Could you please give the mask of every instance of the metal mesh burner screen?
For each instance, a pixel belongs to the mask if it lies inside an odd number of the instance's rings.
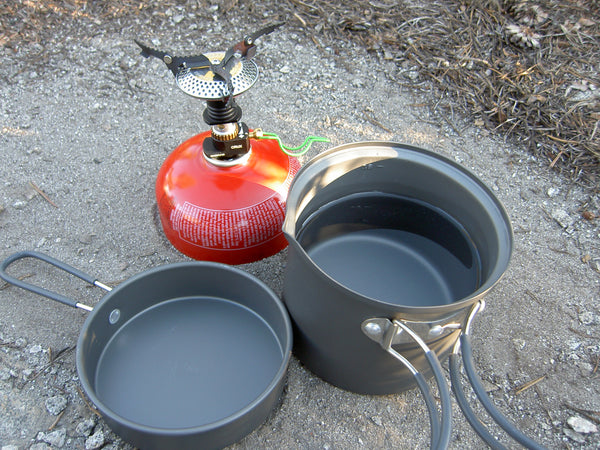
[[[201,68],[199,69],[192,69],[180,72],[176,77],[176,81],[179,87],[186,93],[194,97],[207,100],[215,100],[223,98],[230,95],[226,83],[218,77],[208,68]],[[252,60],[241,60],[235,65],[231,71],[231,80],[233,87],[233,95],[236,96],[249,89],[256,81],[258,77],[258,67]],[[218,64],[224,56],[224,52],[206,53],[206,55],[214,64]]]

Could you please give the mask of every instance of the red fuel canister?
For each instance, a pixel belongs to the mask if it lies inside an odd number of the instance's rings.
[[[288,245],[281,230],[285,214],[285,204],[290,184],[300,165],[297,159],[284,154],[275,141],[250,139],[250,150],[243,156],[233,161],[219,161],[205,156],[204,141],[212,135],[207,131],[191,138],[180,145],[167,157],[158,174],[156,185],[156,194],[162,227],[169,241],[181,252],[195,259],[237,264],[252,262],[276,254]]]

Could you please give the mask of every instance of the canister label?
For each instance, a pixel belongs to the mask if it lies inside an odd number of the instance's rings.
[[[281,233],[282,219],[285,215],[285,203],[279,199],[279,196],[275,195],[265,201],[249,207],[233,210],[215,210],[205,208],[186,202],[171,210],[170,219],[173,228],[182,240],[200,247],[215,249],[236,249],[253,247],[271,239]]]

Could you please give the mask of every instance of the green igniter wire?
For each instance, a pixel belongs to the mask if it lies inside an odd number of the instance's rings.
[[[269,139],[277,141],[281,150],[286,154],[293,157],[298,157],[306,153],[314,142],[323,142],[325,143],[330,142],[330,139],[324,137],[314,136],[308,136],[301,145],[294,147],[287,146],[282,143],[278,135],[274,133],[265,132],[260,129],[255,129],[253,132],[251,137],[258,139]]]

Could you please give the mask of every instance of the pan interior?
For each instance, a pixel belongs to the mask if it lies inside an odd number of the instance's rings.
[[[360,294],[383,302],[406,306],[434,306],[452,303],[473,293],[480,285],[480,263],[477,251],[466,231],[459,223],[442,210],[420,201],[392,194],[367,192],[347,196],[321,207],[309,218],[299,232],[299,241],[311,259],[322,271],[342,285]]]
[[[276,335],[268,324],[253,311],[237,303],[225,299],[209,297],[182,297],[160,303],[139,313],[120,328],[106,346],[98,362],[95,380],[95,393],[104,405],[123,418],[145,426],[177,429],[202,426],[228,417],[246,407],[266,390],[280,368],[284,355]]]

